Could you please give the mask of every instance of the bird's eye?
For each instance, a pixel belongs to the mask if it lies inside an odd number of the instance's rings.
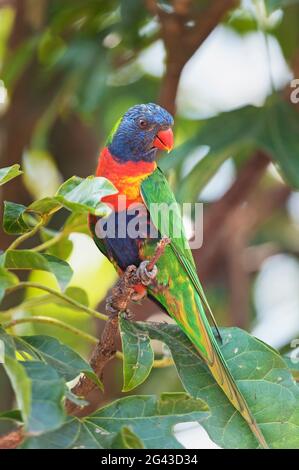
[[[140,128],[143,129],[147,128],[148,124],[146,120],[144,119],[139,119],[138,123]]]

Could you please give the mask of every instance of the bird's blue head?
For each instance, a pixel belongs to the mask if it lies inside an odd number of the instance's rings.
[[[173,134],[171,128],[174,122],[172,117],[165,109],[154,103],[142,104],[131,107],[118,122],[108,138],[107,146],[112,155],[120,162],[137,161],[144,161],[149,162],[154,160],[158,149],[170,151],[173,146]]]

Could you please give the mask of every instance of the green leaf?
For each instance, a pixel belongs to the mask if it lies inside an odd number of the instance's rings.
[[[106,178],[89,176],[85,179],[74,176],[66,181],[59,189],[56,195],[56,199],[64,206],[72,211],[89,212],[99,216],[107,214],[108,209],[106,205],[100,202],[103,197],[109,195],[117,193],[117,191],[113,185]]]
[[[0,338],[5,345],[4,368],[10,380],[11,384],[16,396],[17,405],[20,410],[26,432],[37,434],[54,430],[62,425],[65,417],[64,409],[62,400],[65,392],[65,381],[58,375],[57,371],[48,364],[36,361],[18,361],[16,358],[16,347],[15,340],[18,345],[19,340],[11,337],[0,327]]]
[[[45,362],[55,369],[57,373],[67,381],[71,381],[81,373],[85,373],[92,380],[103,390],[103,386],[91,367],[80,355],[69,347],[52,337],[44,335],[37,335],[35,336],[23,336],[17,344],[18,346],[18,350],[23,350],[22,347],[27,346]]]
[[[9,378],[12,387],[15,393],[18,408],[21,410],[23,420],[26,424],[28,422],[31,410],[32,400],[32,392],[31,381],[26,372],[22,364],[13,357],[7,354],[5,354],[4,368]]]
[[[268,13],[272,13],[274,11],[278,9],[282,9],[292,5],[298,4],[299,2],[299,0],[265,0],[265,5],[268,12]]]
[[[154,359],[154,354],[151,345],[149,337],[140,332],[133,322],[127,321],[121,316],[119,320],[120,332],[124,357],[123,362],[123,376],[124,380],[123,387],[123,391],[129,391],[135,388],[146,380],[151,371]]]
[[[180,166],[188,154],[193,151],[199,146],[205,145],[209,147],[209,152],[191,171],[186,177],[182,179],[178,188],[177,197],[179,201],[196,201],[199,193],[225,160],[248,146],[254,146],[256,136],[260,131],[263,126],[263,121],[260,108],[256,108],[252,106],[246,106],[246,107],[221,114],[215,117],[210,118],[203,122],[195,136],[186,143],[180,146],[174,153],[175,166]],[[165,170],[171,163],[169,158],[167,162],[162,163]]]
[[[298,383],[299,379],[299,357],[297,352],[297,355],[294,357],[287,355],[283,356],[283,358],[289,369],[292,373],[293,376]]]
[[[19,46],[15,49],[13,54],[9,54],[5,61],[5,65],[1,72],[2,78],[7,88],[11,90],[13,87],[16,81],[21,75],[26,66],[29,62],[32,57],[35,50],[37,41],[38,41],[39,37],[34,34],[27,39],[21,42]]]
[[[76,213],[71,213],[67,219],[64,225],[64,229],[66,229],[69,233],[74,232],[89,234],[89,230],[88,226],[86,222],[86,214],[81,212],[74,212]]]
[[[6,418],[14,420],[20,422],[22,422],[22,416],[20,410],[16,409],[12,410],[11,410],[3,412],[0,413],[0,418]]]
[[[117,434],[113,439],[110,446],[111,449],[142,449],[144,448],[144,444],[134,432],[128,427],[124,426]]]
[[[65,293],[66,295],[76,301],[85,306],[89,306],[89,300],[87,292],[83,289],[79,287],[75,286],[72,286],[68,287]]]
[[[187,395],[183,393],[167,393],[158,398],[155,396],[136,396],[128,397],[118,400],[93,414],[87,418],[89,422],[109,432],[119,432],[120,427],[127,426],[142,440],[147,448],[182,448],[173,435],[173,427],[176,423],[193,421],[200,422],[205,420],[209,415],[207,406],[203,401],[191,398]]]
[[[39,216],[50,215],[56,212],[63,207],[65,207],[73,212],[86,213],[90,212],[97,215],[106,215],[109,211],[108,206],[100,202],[104,196],[117,193],[117,191],[110,181],[104,178],[91,176],[84,179],[74,176],[61,185],[55,197],[47,197],[33,202],[28,207],[10,202],[5,202],[4,223],[4,228],[7,233],[12,234],[18,234],[23,233],[31,229],[34,224],[29,224],[30,219],[24,219],[24,216],[35,214]],[[86,220],[84,225],[88,226]],[[73,217],[72,222],[76,221]]]
[[[0,266],[0,302],[1,302],[5,293],[6,289],[15,285],[19,282],[18,278],[12,273],[8,271],[4,268]]]
[[[58,430],[39,437],[32,437],[27,439],[22,447],[29,448],[110,448],[115,448],[115,439],[120,440],[118,433],[122,432],[122,446],[124,437],[126,445],[135,446],[140,444],[149,449],[182,449],[181,445],[175,438],[173,434],[174,425],[183,422],[203,422],[209,415],[208,408],[203,401],[191,398],[183,393],[175,393],[171,394],[164,394],[159,398],[155,396],[132,396],[120,399],[101,409],[89,416],[80,420],[76,418],[69,418],[65,424]],[[129,429],[130,433],[122,431],[124,427]]]
[[[57,200],[55,197],[45,197],[45,198],[35,201],[28,206],[27,211],[30,212],[34,212],[40,215],[51,214],[52,214],[59,210],[62,206]]]
[[[0,186],[6,183],[12,179],[22,174],[24,172],[20,171],[20,165],[18,164],[11,165],[13,166],[2,168],[0,170]]]
[[[71,268],[67,262],[55,257],[51,255],[37,253],[30,250],[8,250],[5,254],[4,264],[6,268],[13,269],[22,269],[39,270],[51,272],[56,278],[61,289],[64,290],[70,281],[73,273]]]
[[[27,449],[80,449],[84,448],[93,449],[101,449],[106,448],[107,437],[113,438],[113,436],[110,437],[107,432],[83,420],[81,421],[76,418],[68,418],[62,426],[58,430],[41,435],[37,437],[28,437],[22,445],[21,447]]]
[[[247,106],[243,108],[223,113],[202,122],[197,133],[194,137],[174,151],[171,158],[162,159],[161,166],[166,171],[174,168],[179,172],[186,157],[198,147],[204,145],[209,146],[209,152],[187,175],[178,182],[177,198],[180,202],[197,200],[198,195],[223,162],[230,157],[234,157],[244,154],[246,158],[259,148],[266,151],[278,168],[286,182],[294,188],[299,190],[299,141],[298,137],[299,129],[299,115],[292,105],[274,97],[270,98],[264,107]]]
[[[29,379],[31,384],[31,392],[32,396],[31,403],[30,415],[24,419],[26,432],[35,434],[47,432],[51,430],[59,428],[62,424],[64,420],[65,414],[62,400],[64,395],[65,387],[64,381],[53,368],[48,365],[41,362],[30,361],[20,363],[25,371],[26,375]]]
[[[62,56],[66,49],[66,45],[62,38],[58,35],[53,34],[50,29],[46,29],[40,41],[38,51],[38,55],[39,59],[43,64],[48,65],[54,64],[58,58]]]
[[[14,341],[12,336],[7,333],[6,332],[0,325],[0,340],[4,343],[4,347],[5,357],[8,357],[15,358],[15,346]]]
[[[220,330],[223,338],[222,352],[232,374],[236,381],[271,448],[299,448],[299,390],[291,374],[282,358],[274,350],[242,330],[235,328],[228,328]],[[211,415],[202,424],[214,442],[224,448],[256,448],[258,444],[245,421],[236,411],[217,384],[188,339],[177,326],[162,324],[157,327],[148,323],[139,323],[135,325],[144,333],[148,333],[150,337],[164,342],[169,348],[171,352],[182,383],[187,392],[192,396],[206,401],[211,411]]]
[[[287,103],[279,101],[269,108],[265,108],[266,117],[265,118],[265,127],[259,138],[261,144],[269,154],[276,164],[278,164],[278,168],[283,178],[295,189],[299,189],[299,141],[298,137],[299,133],[299,113]]]
[[[72,286],[71,286],[66,289],[65,294],[68,297],[86,306],[89,306],[89,301],[87,293],[82,289],[78,287]],[[71,304],[62,298],[59,298],[56,296],[49,294],[47,297],[47,301],[55,304],[69,309]],[[74,304],[73,306],[72,304],[71,309],[76,310],[77,308]],[[78,308],[79,311],[82,311],[82,308]]]
[[[226,149],[223,153],[210,153],[201,160],[190,173],[187,177],[183,179],[176,194],[177,199],[179,202],[183,202],[196,200],[198,195],[200,192],[214,175],[219,168],[230,155],[230,151]],[[231,152],[233,152],[233,148],[231,147]]]
[[[31,230],[32,226],[27,223],[28,222],[24,220],[23,216],[26,210],[26,207],[20,204],[17,204],[12,202],[4,201],[3,227],[5,232],[9,234],[15,234],[17,235],[22,234]]]

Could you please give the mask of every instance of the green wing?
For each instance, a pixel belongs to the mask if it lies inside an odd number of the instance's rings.
[[[150,209],[151,220],[160,233],[167,236],[171,239],[171,247],[186,273],[189,277],[201,300],[207,314],[209,314],[220,338],[221,338],[216,322],[215,318],[212,312],[197,274],[194,260],[183,227],[180,209],[176,201],[175,197],[163,172],[158,167],[153,174],[143,181],[141,188],[142,197],[148,209],[153,204],[166,204],[169,209],[170,206],[169,217],[168,221],[164,216],[161,218],[161,212]],[[175,229],[179,229],[179,233],[174,234]]]
[[[258,426],[226,363],[221,352],[206,316],[206,312],[212,313],[197,275],[195,264],[182,225],[180,211],[169,185],[162,171],[158,169],[142,182],[141,193],[145,204],[150,214],[151,220],[162,236],[168,236],[171,240],[170,246],[167,246],[164,255],[157,261],[158,273],[158,289],[151,288],[150,292],[166,309],[175,320],[196,347],[200,355],[209,368],[216,381],[231,402],[241,414],[248,424],[262,447],[268,447],[261,431]],[[154,239],[149,239],[144,245],[141,254],[144,259],[151,258],[155,246]],[[166,211],[158,210],[160,204],[166,204],[170,210],[166,218]]]

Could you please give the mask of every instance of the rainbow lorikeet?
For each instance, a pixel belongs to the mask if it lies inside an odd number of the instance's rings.
[[[113,208],[111,215],[101,219],[93,215],[89,216],[89,224],[94,239],[98,247],[110,260],[121,274],[130,265],[139,266],[141,262],[151,258],[156,248],[158,239],[167,234],[171,240],[164,253],[157,262],[158,274],[154,285],[135,287],[141,296],[143,290],[173,318],[195,346],[201,358],[205,362],[216,381],[230,401],[246,421],[262,447],[267,447],[264,437],[249,409],[228,368],[207,318],[211,312],[198,277],[191,251],[182,230],[179,237],[173,237],[170,228],[166,234],[164,217],[159,217],[157,212],[151,210],[151,205],[165,203],[172,208],[172,218],[174,225],[181,224],[180,213],[173,194],[163,172],[157,167],[156,160],[158,148],[170,151],[173,146],[173,118],[164,108],[152,103],[132,106],[117,123],[110,135],[105,146],[100,155],[96,175],[105,177],[112,182],[118,191],[115,195],[106,196],[103,200]],[[136,226],[136,219],[139,230],[138,236],[133,236],[128,229],[131,223]],[[112,215],[116,226],[113,231],[107,229]],[[155,234],[149,235],[148,226],[154,226],[156,230]]]

